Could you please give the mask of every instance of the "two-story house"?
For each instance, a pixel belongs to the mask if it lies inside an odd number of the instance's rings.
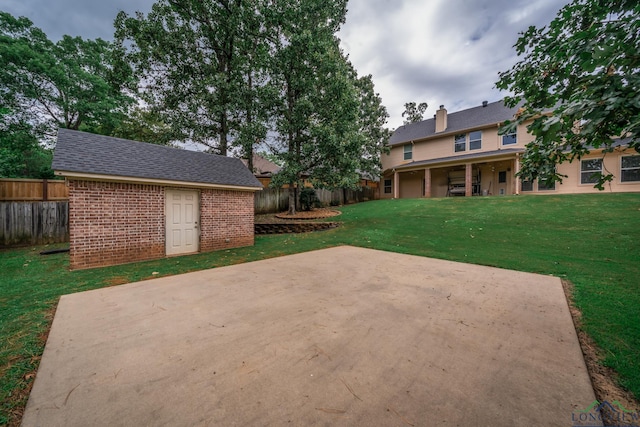
[[[522,182],[516,175],[520,168],[520,159],[526,145],[535,138],[528,133],[525,125],[519,126],[514,134],[499,135],[498,130],[504,121],[513,119],[519,108],[507,108],[501,100],[450,114],[442,105],[432,119],[402,126],[395,130],[389,142],[391,149],[389,154],[383,154],[381,159],[383,169],[381,198],[404,198],[491,195],[509,195],[525,193],[552,194],[599,192],[593,187],[595,175],[599,173],[611,173],[615,175],[614,181],[604,188],[610,191],[619,192],[640,191],[640,155],[634,150],[628,149],[623,140],[617,142],[614,152],[603,155],[602,150],[595,150],[578,161],[558,165],[558,172],[566,176],[562,184],[546,185],[542,182]]]

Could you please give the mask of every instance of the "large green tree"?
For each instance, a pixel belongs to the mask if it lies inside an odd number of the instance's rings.
[[[15,118],[11,110],[5,107],[0,109],[0,178],[28,178],[47,179],[54,178],[54,174],[51,168],[52,152],[40,144],[38,140],[34,135],[32,127],[27,123]]]
[[[0,12],[0,102],[10,109],[13,121],[28,123],[34,136],[43,141],[54,139],[58,128],[81,129],[108,134],[122,118],[133,99],[126,94],[126,86],[131,83],[128,65],[120,61],[121,55],[115,50],[113,45],[100,39],[84,40],[79,37],[64,36],[60,41],[54,43],[26,17],[16,18],[6,12]]]
[[[110,136],[162,145],[172,145],[175,141],[180,139],[180,135],[175,132],[173,128],[163,121],[161,117],[157,112],[147,108],[137,106],[130,109],[128,113],[112,131]]]
[[[339,47],[339,41],[335,35],[344,21],[346,10],[346,0],[333,0],[321,2],[310,0],[276,0],[269,10],[279,32],[273,50],[269,83],[276,89],[278,95],[273,110],[276,136],[281,145],[277,151],[284,165],[273,181],[273,185],[289,184],[289,214],[295,214],[295,191],[306,177],[316,188],[356,187],[361,173],[375,170],[379,160],[379,155],[388,137],[382,127],[388,115],[374,92],[370,77],[358,79],[355,71]]]
[[[253,171],[253,159],[254,149],[266,140],[269,129],[269,109],[276,95],[272,86],[268,84],[269,78],[269,63],[271,51],[278,30],[268,25],[264,14],[269,5],[269,0],[245,1],[240,26],[241,35],[237,40],[236,46],[238,51],[235,63],[238,70],[238,77],[237,94],[234,98],[234,110],[233,114],[236,126],[233,144],[242,157],[246,159],[248,168]]]
[[[389,152],[388,141],[392,133],[389,129],[385,127],[389,116],[386,107],[382,104],[382,100],[379,94],[375,92],[374,84],[371,75],[357,78],[355,69],[353,69],[357,87],[359,109],[356,136],[359,140],[356,145],[356,149],[353,155],[359,160],[358,168],[361,175],[373,179],[378,179],[382,173],[380,154]]]
[[[134,66],[142,82],[141,93],[151,111],[159,113],[158,118],[181,136],[177,139],[196,141],[223,155],[240,153],[251,164],[254,148],[267,149],[280,159],[284,167],[274,179],[274,185],[290,184],[290,207],[295,210],[295,190],[305,176],[318,187],[354,186],[358,181],[358,172],[378,173],[379,169],[379,154],[389,135],[382,127],[388,115],[374,89],[370,76],[361,79],[340,49],[336,33],[345,17],[346,0],[319,2],[312,0],[159,0],[146,16],[140,13],[131,18],[122,12],[116,20],[116,40]]]
[[[205,145],[218,154],[227,155],[232,141],[241,129],[243,139],[248,131],[253,137],[259,131],[242,128],[239,123],[254,122],[256,107],[245,103],[246,98],[254,102],[253,91],[256,67],[247,65],[262,58],[255,34],[261,31],[260,21],[256,22],[257,2],[250,0],[160,0],[154,4],[149,14],[138,13],[133,17],[121,12],[116,19],[116,41],[121,46],[128,46],[128,57],[142,81],[141,93],[144,100],[161,115],[162,119],[182,135],[181,139],[194,141]],[[238,115],[243,109],[245,116],[240,120]]]
[[[522,105],[515,120],[507,123],[502,132],[512,132],[516,125],[533,120],[528,129],[536,138],[528,147],[522,159],[521,177],[530,180],[538,178],[553,181],[561,181],[563,177],[556,172],[556,164],[580,158],[593,149],[603,149],[605,154],[613,149],[614,140],[618,137],[629,138],[628,146],[640,152],[640,32],[640,3],[636,0],[574,0],[559,11],[556,17],[549,25],[539,28],[531,27],[519,37],[515,47],[522,59],[509,70],[501,74],[496,87],[513,92],[504,101],[511,106]],[[604,184],[612,179],[612,174],[602,174],[595,187],[602,189]]]

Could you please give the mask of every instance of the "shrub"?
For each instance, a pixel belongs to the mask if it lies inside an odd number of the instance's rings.
[[[338,206],[340,205],[340,201],[338,200],[331,200],[330,205],[331,206]]]
[[[310,211],[319,201],[316,192],[313,188],[303,188],[300,193],[299,198],[300,203],[304,211]]]

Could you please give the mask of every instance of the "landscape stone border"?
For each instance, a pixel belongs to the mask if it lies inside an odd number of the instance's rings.
[[[301,233],[324,230],[335,228],[339,226],[340,222],[316,222],[312,223],[257,223],[254,225],[255,235],[274,234]]]

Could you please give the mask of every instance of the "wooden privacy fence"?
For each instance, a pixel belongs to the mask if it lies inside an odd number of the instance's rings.
[[[69,196],[67,187],[64,180],[55,180],[14,179],[0,179],[0,201],[55,201],[68,200]]]
[[[261,191],[254,192],[254,208],[255,214],[275,213],[285,211],[288,209],[288,189],[276,188],[265,188]]]
[[[6,246],[28,244],[43,244],[65,242],[69,240],[68,219],[68,202],[64,201],[56,202],[0,202],[0,246]]]
[[[357,190],[343,189],[339,189],[331,191],[321,189],[315,191],[322,204],[330,204],[334,203],[345,204],[358,203],[366,201],[378,199],[378,189],[367,187],[361,187]]]
[[[357,203],[380,198],[378,188],[362,187],[358,190],[340,189],[331,191],[317,188],[316,193],[320,201],[324,205]],[[266,188],[255,193],[254,206],[256,214],[275,213],[288,210],[288,197],[289,193],[287,188]]]

